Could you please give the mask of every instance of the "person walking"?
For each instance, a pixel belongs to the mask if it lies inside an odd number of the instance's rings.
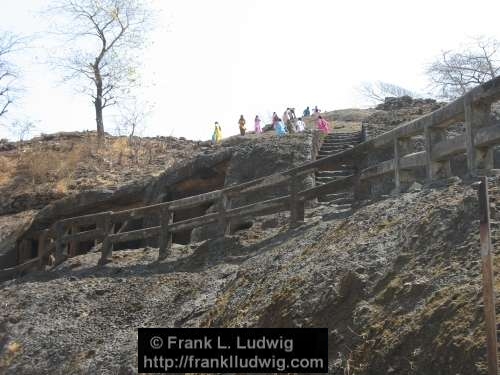
[[[278,136],[279,137],[286,135],[287,133],[286,127],[282,120],[278,118],[278,120],[275,127],[276,133]]]
[[[288,134],[289,133],[293,133],[293,124],[291,112],[290,108],[287,108],[283,116],[283,121],[286,126]]]
[[[273,130],[274,129],[276,129],[276,125],[279,120],[278,116],[277,116],[276,112],[273,112],[272,121]]]
[[[305,124],[302,118],[298,118],[298,119],[296,123],[296,131],[299,132],[303,132],[305,129]]]
[[[246,127],[245,126],[246,122],[243,116],[242,114],[238,122],[239,124],[239,128],[241,136],[244,136],[246,131]]]
[[[320,111],[316,105],[313,110],[313,117],[317,120],[319,116]]]
[[[316,121],[317,129],[326,135],[327,134],[329,133],[330,129],[329,124],[326,120],[321,117],[323,116],[318,116],[318,118]]]
[[[214,131],[212,138],[212,143],[215,144],[220,143],[220,142],[222,139],[222,133],[221,128],[218,122],[215,122],[215,126]]]
[[[254,126],[255,134],[260,134],[262,132],[261,127],[261,120],[258,115],[256,115],[254,123]]]

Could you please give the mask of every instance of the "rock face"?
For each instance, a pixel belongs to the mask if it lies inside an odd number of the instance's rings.
[[[399,97],[386,97],[383,103],[376,106],[376,110],[394,110],[403,108],[414,107],[421,107],[431,105],[435,105],[437,104],[436,100],[432,99],[419,99],[421,98],[414,99],[409,96],[403,96]]]
[[[245,143],[233,148],[233,153],[227,167],[225,176],[224,187],[235,185],[261,177],[268,176],[280,171],[286,170],[310,160],[313,158],[313,133],[309,131],[298,134],[294,134],[279,138],[272,134],[268,134],[252,139],[246,139]],[[287,193],[286,185],[273,191],[258,192],[233,199],[230,206],[234,208],[253,203],[264,198],[270,199]],[[194,229],[191,234],[191,241],[196,242],[214,237],[217,233],[217,226],[215,225]],[[252,226],[252,221],[233,222],[233,229]],[[313,185],[312,177],[303,179],[302,189]],[[215,211],[215,207],[209,207],[207,213]]]
[[[90,253],[70,259],[49,274],[32,274],[18,281],[0,284],[0,339],[0,372],[7,374],[34,373],[75,374],[118,373],[125,368],[135,369],[137,361],[137,327],[329,327],[329,374],[343,375],[350,371],[360,375],[415,374],[486,375],[481,300],[481,286],[476,192],[457,180],[446,186],[409,193],[362,207],[345,219],[334,219],[329,214],[331,207],[321,206],[307,212],[305,224],[293,230],[286,230],[283,214],[260,219],[250,230],[242,230],[227,239],[174,247],[171,256],[161,263],[156,262],[157,250],[149,248],[114,253],[112,263],[100,268],[94,267],[100,254]]]

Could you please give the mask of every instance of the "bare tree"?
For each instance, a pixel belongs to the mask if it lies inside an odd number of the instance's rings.
[[[358,89],[358,90],[362,96],[374,102],[384,102],[386,97],[395,97],[408,96],[415,97],[419,95],[409,90],[397,85],[385,82],[379,81],[375,82],[363,82]]]
[[[66,73],[65,79],[83,79],[82,92],[91,96],[95,110],[97,133],[100,140],[104,135],[104,128],[103,109],[118,103],[137,82],[137,73],[140,63],[140,53],[146,42],[146,36],[152,22],[152,13],[146,0],[56,0],[56,5],[48,10],[56,16],[63,16],[67,23],[58,23],[58,33],[65,36],[66,47],[63,56],[57,60],[56,64],[64,69]]]
[[[15,89],[13,88],[13,84],[18,75],[13,64],[9,61],[9,57],[17,50],[22,47],[24,42],[23,38],[9,32],[0,32],[0,117],[4,116],[8,111],[8,107],[13,103]]]
[[[35,131],[37,130],[37,126],[35,125],[33,121],[28,120],[17,120],[13,121],[10,127],[10,131],[13,136],[21,143]]]
[[[458,51],[447,50],[442,52],[440,57],[428,66],[426,72],[431,82],[432,87],[439,92],[439,96],[448,99],[453,99],[462,95],[472,88],[498,76],[500,72],[500,56],[498,52],[500,47],[500,43],[497,39],[482,37],[476,37],[467,45]]]

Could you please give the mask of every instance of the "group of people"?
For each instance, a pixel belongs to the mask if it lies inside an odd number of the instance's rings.
[[[272,118],[272,126],[278,136],[280,137],[287,134],[301,132],[305,130],[305,124],[302,118],[296,118],[295,112],[295,108],[287,108],[281,119],[274,111]],[[325,134],[329,134],[330,128],[329,123],[319,115],[320,111],[316,105],[312,112],[316,119],[316,128]],[[219,143],[222,139],[222,131],[218,122],[215,122],[215,128],[212,137],[212,143],[214,144]],[[246,121],[243,115],[241,115],[238,121],[240,135],[244,136],[246,132]],[[257,114],[254,120],[254,131],[256,135],[262,133],[261,120]],[[303,116],[307,117],[311,116],[309,106],[303,112]]]

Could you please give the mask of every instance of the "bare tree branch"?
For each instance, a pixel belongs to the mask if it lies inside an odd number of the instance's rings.
[[[419,95],[400,86],[386,82],[378,81],[375,82],[363,82],[358,89],[359,93],[364,97],[374,102],[384,102],[386,97],[395,97],[408,96],[415,97]]]
[[[497,52],[500,47],[500,42],[492,38],[476,37],[471,44],[465,47],[460,51],[442,51],[441,56],[435,61],[428,66],[426,72],[434,89],[439,91],[439,96],[448,99],[453,99],[462,95],[472,88],[498,76],[500,69],[500,57]]]
[[[0,32],[0,117],[4,116],[8,111],[8,107],[14,102],[14,90],[13,86],[14,82],[17,77],[16,68],[8,61],[8,56],[20,50],[25,47],[26,39],[17,35],[7,32]]]

